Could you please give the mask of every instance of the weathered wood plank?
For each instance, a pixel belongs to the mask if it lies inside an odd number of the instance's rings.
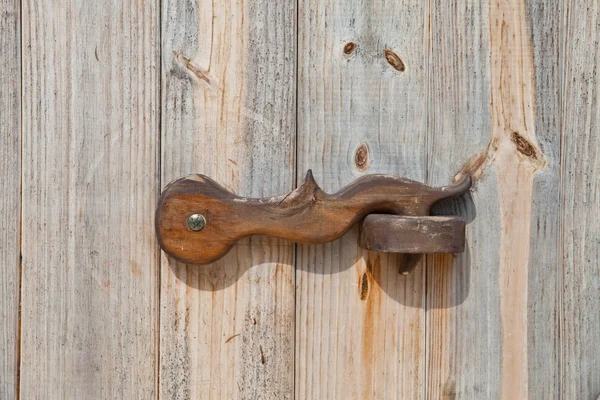
[[[328,192],[338,189],[362,174],[380,172],[424,181],[426,177],[426,150],[428,11],[426,2],[409,0],[393,2],[371,2],[338,0],[318,1],[308,0],[299,3],[298,172],[312,168],[316,178]],[[297,250],[296,297],[296,399],[339,398],[420,398],[424,391],[424,270],[421,264],[407,278],[398,274],[399,256],[373,253],[358,248],[356,228],[338,241],[322,246],[299,246]]]
[[[532,199],[529,270],[528,274],[527,327],[528,399],[560,399],[560,370],[562,366],[560,351],[560,295],[561,258],[560,243],[561,239],[560,162],[561,142],[560,134],[562,90],[561,86],[562,56],[560,50],[560,40],[564,30],[562,26],[563,4],[560,0],[545,1],[529,0],[525,2],[529,29],[533,44],[532,54],[535,77],[535,122],[536,136],[546,161],[547,165],[535,175]],[[579,398],[576,396],[563,398]]]
[[[18,398],[18,359],[19,355],[18,340],[20,269],[20,199],[21,193],[20,178],[21,174],[20,157],[21,150],[20,113],[20,3],[13,0],[1,0],[0,6],[0,160],[0,309],[0,398],[9,400]]]
[[[556,395],[556,381],[559,364],[557,348],[557,245],[559,228],[558,187],[559,162],[557,51],[560,14],[555,13],[559,6],[534,2],[492,1],[490,5],[471,2],[460,4],[440,4],[434,7],[431,72],[430,142],[431,148],[429,183],[447,179],[449,165],[454,171],[479,149],[486,146],[483,142],[491,130],[492,139],[486,150],[471,159],[463,172],[471,172],[479,181],[471,199],[446,206],[475,219],[468,227],[469,251],[459,257],[430,257],[428,265],[428,387],[428,398],[455,396],[462,398],[549,398]]]
[[[289,192],[294,185],[296,12],[293,4],[267,1],[231,2],[168,0],[163,3],[162,42],[163,88],[162,158],[162,184],[189,173],[202,173],[229,187],[242,196],[272,196]],[[293,244],[282,240],[256,237],[239,242],[224,258],[209,266],[188,266],[163,257],[161,279],[161,338],[160,397],[176,399],[291,398],[293,393],[293,324],[294,302],[293,279]]]
[[[492,116],[492,138],[491,142],[498,179],[498,192],[500,224],[500,232],[498,276],[502,338],[502,360],[501,394],[504,399],[526,398],[528,393],[528,281],[530,265],[530,247],[534,180],[535,173],[546,166],[545,157],[537,145],[535,119],[535,79],[533,67],[533,45],[524,2],[516,0],[495,0],[490,3],[491,92]]]
[[[493,164],[484,173],[484,163],[473,176],[476,181],[471,195],[451,202],[445,202],[433,210],[439,213],[458,213],[468,220],[466,252],[459,255],[436,255],[427,257],[427,399],[496,399],[500,397],[502,334],[500,323],[498,275],[500,232],[498,181]],[[489,3],[476,1],[452,2],[438,0],[431,5],[431,46],[429,104],[429,138],[428,183],[447,182],[476,154],[488,145],[491,129],[490,84],[490,14]]]
[[[157,60],[158,10],[155,2],[61,1],[24,0],[22,4],[23,16],[23,244],[21,399],[152,398],[156,396],[157,303],[158,253],[153,230],[153,212],[157,199],[158,101]]]
[[[563,74],[562,79],[562,109],[561,184],[562,224],[561,248],[562,314],[560,319],[561,385],[561,398],[595,399],[600,393],[600,320],[600,267],[600,195],[600,115],[599,111],[600,81],[597,76],[600,65],[600,50],[597,45],[600,38],[600,4],[596,1],[581,2],[565,1],[564,6],[564,31],[561,36]]]

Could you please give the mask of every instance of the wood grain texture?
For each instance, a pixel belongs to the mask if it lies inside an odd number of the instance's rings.
[[[600,272],[599,127],[600,3],[551,0],[423,1],[304,0],[299,2],[171,0],[144,2],[0,0],[0,296],[0,399],[61,398],[168,399],[299,398],[595,399],[600,392]],[[154,236],[153,215],[159,190],[170,180],[189,173],[203,173],[244,196],[265,197],[286,194],[310,167],[325,190],[332,193],[367,173],[388,173],[438,186],[469,173],[476,179],[471,195],[434,206],[434,214],[456,213],[469,221],[465,254],[429,256],[407,277],[398,274],[409,258],[359,249],[356,227],[340,240],[324,245],[295,245],[284,240],[260,237],[242,239],[223,259],[208,267],[189,266],[160,255]]]
[[[526,398],[528,393],[528,366],[527,315],[531,228],[533,197],[533,180],[536,172],[546,166],[545,157],[537,145],[535,119],[535,78],[533,68],[533,45],[531,41],[529,21],[524,3],[514,0],[494,0],[490,5],[491,89],[492,119],[492,147],[495,153],[494,158],[498,179],[499,210],[501,231],[499,249],[500,255],[498,269],[499,277],[501,326],[503,335],[502,346],[502,364],[501,395],[503,399]]]
[[[21,169],[20,157],[21,149],[20,112],[20,3],[12,0],[0,0],[0,162],[0,337],[0,399],[10,400],[18,398],[19,329],[20,249],[20,205],[21,187],[20,183]]]
[[[168,0],[163,2],[162,23],[163,116],[162,123],[162,180],[164,184],[183,175],[197,172],[209,176],[230,189],[248,196],[265,197],[289,192],[294,185],[296,10],[292,3],[261,1],[204,1]],[[243,240],[213,266],[185,266],[163,255],[161,278],[161,324],[160,397],[172,399],[233,399],[237,398],[278,399],[292,398],[293,392],[293,340],[294,333],[293,244],[282,240],[255,237]]]
[[[468,163],[472,156],[487,148],[492,128],[490,100],[490,3],[477,1],[449,2],[439,0],[431,4],[431,54],[429,78],[429,138],[428,183],[446,182],[466,164],[472,167],[470,172],[476,180],[471,196],[440,205],[432,211],[444,214],[455,213],[463,216],[468,222],[466,233],[466,251],[459,255],[436,255],[427,257],[427,399],[500,399],[502,332],[500,319],[498,275],[500,232],[497,168],[484,157],[474,163]]]
[[[561,36],[563,74],[562,81],[561,203],[562,207],[561,258],[561,278],[562,311],[560,319],[560,352],[562,359],[561,367],[560,394],[562,398],[596,399],[600,392],[600,319],[600,271],[599,267],[600,251],[600,156],[600,115],[599,111],[600,81],[597,76],[600,65],[600,51],[597,44],[600,39],[600,5],[597,1],[583,2],[565,1],[563,15],[564,32]]]
[[[156,234],[162,250],[175,259],[192,264],[205,264],[213,262],[224,256],[237,241],[252,235],[266,235],[308,244],[318,244],[332,241],[339,238],[368,214],[379,212],[400,215],[424,216],[429,215],[432,205],[443,199],[460,196],[469,190],[471,183],[470,176],[453,186],[433,187],[403,178],[378,174],[365,175],[333,194],[326,193],[318,185],[309,169],[303,183],[294,191],[280,196],[261,198],[244,197],[234,194],[209,177],[202,175],[189,175],[169,183],[159,198],[156,213]],[[418,219],[413,221],[415,228],[421,224],[425,234],[431,228],[428,238],[442,233],[443,225],[438,232],[432,220]],[[191,215],[202,217],[203,228],[196,230],[190,228],[188,221]],[[424,252],[428,244],[426,238],[421,237]]]
[[[532,53],[534,62],[536,103],[535,112],[536,138],[544,155],[547,165],[536,173],[533,185],[530,242],[530,254],[528,278],[527,325],[528,399],[560,399],[560,373],[562,366],[560,343],[560,325],[561,295],[560,291],[561,261],[561,203],[560,198],[561,186],[560,182],[561,166],[561,133],[562,63],[561,38],[565,31],[562,24],[564,9],[563,2],[556,0],[545,2],[530,0],[524,2],[533,46]],[[564,398],[587,398],[578,396],[565,396]]]
[[[557,285],[557,244],[559,228],[558,183],[559,159],[558,69],[557,50],[560,27],[555,5],[531,1],[520,4],[516,2],[492,2],[489,9],[469,3],[455,6],[436,7],[432,26],[438,26],[433,39],[431,115],[436,135],[432,141],[434,158],[443,166],[457,162],[464,163],[476,142],[478,147],[488,131],[492,131],[492,139],[486,149],[469,160],[464,169],[478,178],[472,204],[448,203],[448,207],[475,218],[468,228],[468,251],[461,258],[431,257],[428,261],[428,340],[428,398],[454,396],[460,398],[555,398],[560,365],[557,343],[558,300]],[[447,179],[442,168],[430,165],[430,183]],[[438,135],[440,131],[454,131],[449,135]],[[461,338],[461,332],[469,331],[468,337]]]
[[[372,2],[335,0],[319,1],[308,0],[299,2],[298,51],[298,172],[311,168],[326,191],[336,191],[364,173],[385,173],[421,181],[426,178],[426,149],[428,12],[427,3],[422,1]],[[358,231],[354,229],[337,242],[318,246],[298,245],[296,263],[296,399],[355,398],[420,398],[424,393],[424,269],[419,265],[407,278],[398,274],[399,256],[371,253],[357,247]]]
[[[20,398],[67,399],[148,399],[156,396],[157,301],[158,253],[153,230],[153,217],[157,196],[157,116],[158,107],[157,56],[158,14],[155,2],[61,1],[24,0],[23,5],[23,251],[21,389]]]

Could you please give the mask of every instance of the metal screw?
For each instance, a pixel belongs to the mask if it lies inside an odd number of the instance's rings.
[[[203,229],[206,225],[206,221],[205,217],[201,214],[193,214],[188,217],[187,224],[188,228],[193,231],[199,231]]]

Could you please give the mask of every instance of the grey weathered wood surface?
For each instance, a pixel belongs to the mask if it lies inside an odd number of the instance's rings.
[[[496,171],[493,165],[480,177],[475,177],[473,195],[439,205],[438,212],[454,212],[462,215],[468,220],[466,251],[459,255],[436,255],[427,257],[427,399],[453,398],[466,399],[500,398],[502,336],[499,311],[498,271],[500,234],[499,206]],[[490,5],[485,2],[473,1],[457,2],[435,1],[431,7],[431,33],[429,105],[428,183],[445,182],[458,172],[473,155],[485,149],[490,140],[491,130],[490,79]]]
[[[162,184],[189,173],[204,173],[242,196],[266,197],[289,192],[294,186],[296,12],[293,4],[266,1],[230,2],[170,0],[163,2],[162,75],[163,94],[161,142],[162,146]],[[222,259],[209,266],[188,266],[162,256],[160,372],[160,398],[175,399],[291,398],[293,393],[294,296],[293,285],[293,244],[280,240],[253,237],[240,242]]]
[[[23,80],[22,159],[23,163],[22,274],[22,308],[20,382],[20,399],[153,398],[156,394],[158,261],[159,253],[154,237],[153,216],[157,196],[158,94],[157,68],[158,10],[155,2],[61,1],[22,1]]]
[[[444,2],[332,0],[291,3],[164,0],[159,2],[9,1],[0,2],[0,155],[0,318],[0,398],[300,398],[479,398],[594,399],[600,392],[600,244],[598,79],[600,27],[599,2],[509,0]],[[430,256],[407,278],[396,273],[401,257],[366,252],[357,247],[357,228],[333,244],[296,247],[287,241],[255,237],[239,243],[215,269],[178,264],[159,254],[154,237],[153,214],[158,192],[169,180],[191,172],[206,174],[246,196],[269,196],[289,192],[309,167],[325,190],[336,191],[364,173],[385,172],[443,186],[462,169],[477,178],[470,196],[438,205],[437,212],[453,211],[468,218],[466,253]]]
[[[536,103],[535,112],[536,137],[546,161],[547,165],[534,176],[530,240],[531,245],[528,270],[527,333],[528,394],[530,399],[587,398],[592,396],[575,395],[563,396],[560,391],[561,375],[566,363],[577,362],[577,359],[561,358],[561,335],[560,328],[562,289],[560,285],[562,272],[561,229],[562,202],[560,198],[561,186],[561,134],[562,104],[565,99],[562,95],[563,67],[564,54],[560,43],[567,38],[563,25],[565,8],[564,3],[556,0],[542,2],[529,0],[525,3],[533,46],[532,53],[534,62]],[[591,327],[600,341],[600,326]],[[595,388],[590,387],[591,391],[600,394],[600,381]],[[593,357],[600,355],[597,351]]]
[[[464,79],[440,78],[437,90],[433,91],[432,101],[452,110],[452,115],[437,109],[432,115],[441,122],[475,123],[475,126],[456,126],[450,142],[438,141],[439,149],[433,160],[443,160],[451,154],[464,157],[474,150],[466,143],[460,143],[460,132],[470,132],[465,138],[473,139],[476,132],[492,131],[490,145],[465,168],[481,178],[473,195],[473,206],[464,211],[478,217],[469,227],[470,244],[468,256],[452,263],[450,259],[431,258],[432,292],[428,322],[429,354],[435,365],[428,364],[430,398],[436,398],[436,394],[473,398],[483,396],[489,398],[556,398],[557,369],[557,297],[556,276],[558,259],[556,254],[558,209],[557,182],[558,125],[554,116],[558,89],[555,79],[556,47],[560,27],[553,8],[529,2],[524,6],[515,2],[492,2],[489,7],[473,14],[471,5],[457,9],[458,13],[440,10],[441,23],[435,23],[446,45],[439,46],[441,66],[448,65],[448,59],[455,59],[455,72],[462,73],[461,63],[472,65]],[[459,35],[442,32],[456,20],[462,30]],[[460,308],[436,311],[453,299],[462,302]],[[483,101],[470,102],[479,96],[482,101],[489,95],[491,108]],[[490,29],[479,30],[478,26],[490,23]],[[483,90],[467,93],[483,83]],[[470,23],[459,23],[456,14]],[[456,98],[462,107],[455,113]],[[478,38],[478,45],[473,46],[470,41]],[[473,21],[472,16],[481,20],[483,24]],[[489,52],[480,48],[489,44]],[[449,86],[447,82],[456,82],[456,87]],[[462,331],[470,334],[461,339]],[[479,357],[486,346],[485,357]],[[480,324],[484,316],[487,325]],[[490,67],[487,75],[488,54]]]
[[[364,173],[387,173],[421,181],[426,180],[427,66],[428,14],[427,3],[412,0],[380,3],[358,1],[329,0],[300,2],[298,16],[298,180],[302,171],[312,167],[316,179],[327,192],[336,190]],[[397,273],[399,259],[397,255],[371,253],[358,247],[356,229],[338,241],[324,246],[298,246],[296,264],[296,333],[295,388],[296,398],[415,398],[424,392],[424,269],[421,264],[406,278]],[[405,65],[394,66],[386,59],[385,50],[393,51]]]
[[[19,350],[18,317],[20,276],[20,177],[21,173],[20,150],[20,10],[18,2],[11,0],[1,0],[0,5],[0,152],[0,399],[10,400],[18,398],[18,356]]]
[[[455,22],[464,29],[459,36],[454,32],[445,36],[446,45],[439,47],[444,68],[454,56],[455,72],[467,71],[466,80],[476,84],[486,79],[487,68],[469,58],[474,56],[485,62],[487,55],[492,54],[490,87],[505,87],[526,77],[529,69],[518,72],[523,64],[532,63],[530,83],[520,86],[523,90],[510,95],[518,98],[528,92],[534,93],[534,107],[510,101],[491,102],[493,110],[482,112],[477,106],[487,107],[485,101],[469,102],[456,113],[456,100],[483,98],[490,94],[462,92],[475,88],[451,77],[439,78],[440,91],[433,88],[432,101],[447,107],[451,115],[434,106],[429,109],[436,120],[457,123],[450,142],[438,144],[440,150],[432,159],[452,163],[444,157],[469,154],[469,143],[451,144],[460,140],[460,132],[472,132],[467,135],[471,141],[479,130],[459,125],[470,120],[485,124],[493,118],[494,112],[503,114],[505,119],[513,123],[515,115],[533,109],[529,132],[533,132],[539,146],[532,158],[523,152],[523,143],[514,142],[514,151],[521,157],[497,159],[497,149],[492,149],[491,159],[473,167],[483,174],[473,194],[474,207],[462,211],[478,217],[469,225],[470,247],[468,258],[445,263],[443,258],[430,258],[428,318],[428,392],[430,399],[449,394],[461,398],[496,398],[594,398],[600,389],[594,361],[598,357],[595,347],[569,353],[565,348],[578,348],[582,324],[588,336],[582,343],[591,343],[600,339],[598,321],[582,308],[575,291],[568,293],[569,288],[592,285],[590,293],[597,287],[597,259],[585,273],[573,273],[576,280],[565,278],[561,246],[568,246],[565,214],[570,206],[564,200],[576,201],[576,191],[560,196],[562,181],[588,188],[586,179],[596,174],[580,175],[579,182],[561,173],[561,136],[563,160],[578,153],[573,150],[565,151],[565,142],[581,137],[565,122],[572,120],[562,112],[569,105],[577,104],[568,114],[576,116],[585,105],[580,103],[584,97],[563,96],[571,80],[563,68],[571,60],[582,60],[584,45],[577,49],[579,53],[571,56],[562,51],[561,44],[594,41],[592,30],[567,32],[563,27],[564,18],[573,12],[559,3],[542,4],[532,1],[522,6],[508,2],[493,2],[490,9],[472,12],[472,5],[451,12],[440,7],[441,23],[432,23],[442,32]],[[510,220],[530,220],[528,257],[510,267],[505,281],[492,273],[498,264],[502,270],[501,236],[498,227],[504,223],[484,217],[490,211],[495,215],[508,215]],[[517,190],[507,199],[492,181],[513,165],[539,161],[543,157],[543,162],[530,185],[530,213],[510,207],[510,201],[528,191],[528,184],[519,179]],[[468,32],[481,24],[462,23],[457,17],[474,17],[503,26],[497,36],[507,35],[510,39],[499,43],[492,40],[490,51],[480,51],[468,41],[481,35]],[[502,291],[518,283],[519,268],[528,272],[520,278],[521,289],[513,294],[508,313],[521,316],[524,320],[517,333],[508,331],[502,317],[502,305],[486,302],[491,298],[506,298]],[[515,354],[515,336],[521,343],[521,360],[515,368],[506,368],[505,362],[511,348]],[[467,299],[456,309],[439,312],[434,309],[457,297]],[[521,44],[515,43],[515,25],[521,24]],[[594,59],[573,65],[597,65]],[[580,202],[578,207],[584,215],[590,212]],[[580,257],[576,264],[591,262]],[[460,62],[470,65],[470,69],[462,69]],[[566,332],[564,326],[574,327],[574,331]],[[484,46],[488,30],[483,28]],[[485,259],[476,257],[482,249]],[[576,88],[587,94],[588,87]],[[583,238],[574,243],[589,243]],[[461,332],[470,332],[461,340]],[[575,317],[582,311],[586,317]],[[432,70],[432,77],[440,76]],[[448,82],[457,82],[454,88]],[[463,205],[453,204],[460,210]],[[486,347],[485,357],[480,356]]]
[[[559,273],[561,308],[559,323],[560,352],[561,356],[559,394],[563,398],[596,398],[600,392],[600,289],[600,114],[598,110],[600,92],[598,70],[600,66],[600,51],[597,44],[600,39],[600,4],[596,2],[580,2],[568,1],[564,3],[563,16],[562,49],[560,59],[562,72],[561,93],[561,170],[560,199],[562,223],[559,241]]]

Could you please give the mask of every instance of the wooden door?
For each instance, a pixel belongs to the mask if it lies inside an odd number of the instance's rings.
[[[600,162],[599,76],[600,5],[599,1],[474,0],[446,1],[392,0],[205,1],[201,0],[121,1],[0,0],[0,317],[0,399],[483,399],[596,399],[600,393]],[[358,248],[356,229],[330,244],[309,246],[266,237],[246,238],[214,265],[200,267],[178,263],[161,253],[154,236],[154,211],[160,191],[170,180],[189,173],[204,173],[246,197],[285,194],[301,182],[308,168],[326,191],[334,191],[367,173],[387,173],[437,185],[448,185],[457,174],[470,173],[476,183],[468,196],[438,205],[435,212],[459,214],[468,219],[466,251],[462,254],[427,256],[408,277],[397,274],[398,255],[373,253]]]

